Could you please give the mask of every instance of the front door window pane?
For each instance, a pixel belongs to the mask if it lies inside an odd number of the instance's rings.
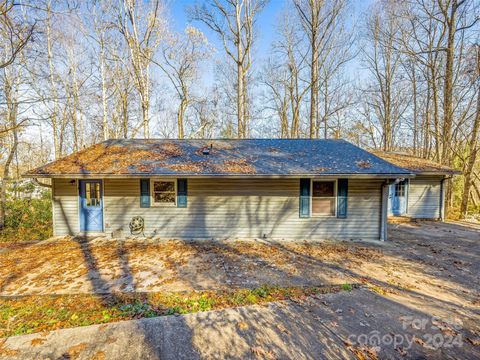
[[[86,206],[93,207],[100,207],[101,205],[100,183],[85,183],[85,200]]]

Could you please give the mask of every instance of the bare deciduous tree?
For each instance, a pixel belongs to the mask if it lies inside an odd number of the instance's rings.
[[[14,15],[14,6],[20,6],[12,0],[0,0],[0,29],[1,27],[5,39],[0,56],[0,69],[12,64],[18,55],[31,39],[35,29],[36,23],[34,20],[33,24],[29,24],[22,18]]]
[[[192,93],[192,88],[199,75],[199,68],[202,62],[210,56],[211,49],[206,38],[202,32],[192,26],[188,26],[183,35],[174,34],[167,43],[162,52],[162,59],[156,63],[166,75],[175,89],[179,99],[179,103],[177,113],[177,128],[178,138],[183,139],[185,136],[185,117],[188,107],[193,100]]]
[[[296,138],[300,136],[301,132],[301,126],[302,110],[305,106],[305,98],[307,93],[310,89],[310,83],[308,79],[308,45],[303,40],[299,22],[287,8],[282,16],[278,26],[279,40],[273,44],[271,58],[264,68],[262,81],[267,88],[267,104],[273,104],[273,108],[280,118],[280,131],[281,137],[288,138]]]
[[[8,136],[10,139],[6,158],[3,164],[3,171],[0,186],[0,230],[5,226],[5,213],[6,201],[7,183],[10,179],[10,168],[17,152],[19,140],[19,123],[18,119],[19,111],[19,89],[22,82],[23,72],[21,67],[11,69],[10,66],[1,69],[2,72],[0,82],[2,85],[3,95],[3,99],[6,106],[5,114],[6,122],[5,126],[9,128]]]
[[[149,113],[151,90],[150,67],[155,51],[162,39],[162,34],[165,28],[162,18],[163,5],[157,0],[150,2],[149,9],[145,9],[146,3],[135,0],[123,0],[123,6],[119,7],[118,25],[121,33],[124,37],[130,51],[130,59],[135,87],[139,95],[142,114],[142,123],[145,139],[150,137],[149,123],[150,119]]]
[[[249,113],[248,106],[248,77],[252,62],[252,49],[254,38],[254,26],[258,14],[265,6],[267,0],[211,0],[205,2],[202,6],[198,5],[191,9],[191,15],[193,19],[203,22],[220,37],[225,51],[227,55],[233,62],[236,68],[236,88],[237,134],[238,138],[243,138],[247,137],[248,122]]]
[[[476,102],[476,108],[470,136],[468,143],[469,152],[466,163],[466,167],[464,171],[464,184],[460,208],[460,212],[463,218],[468,214],[468,207],[470,198],[470,194],[474,181],[474,168],[477,161],[480,150],[480,142],[479,138],[480,130],[480,44],[477,44],[472,47],[473,58],[471,62],[471,72],[472,82],[477,95]]]
[[[318,107],[317,107],[319,87],[319,71],[323,66],[324,58],[321,56],[332,46],[331,42],[334,36],[338,19],[345,5],[344,1],[338,0],[333,1],[319,0],[294,0],[294,4],[300,17],[304,30],[308,37],[310,48],[310,95],[309,134],[310,138],[314,138],[316,134],[316,128],[318,113]]]
[[[407,105],[406,98],[403,94],[405,90],[400,78],[401,53],[394,49],[395,36],[399,28],[398,20],[393,16],[392,7],[397,6],[393,0],[387,0],[377,4],[373,9],[367,24],[367,42],[369,46],[362,53],[365,64],[372,77],[371,86],[365,90],[365,100],[370,106],[380,126],[381,146],[384,151],[392,151],[395,146],[396,131]]]

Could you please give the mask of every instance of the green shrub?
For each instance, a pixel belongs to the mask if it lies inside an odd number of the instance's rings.
[[[50,191],[43,191],[40,198],[24,199],[8,197],[6,205],[5,228],[0,233],[0,242],[14,241],[43,240],[52,236],[52,209],[50,197]]]

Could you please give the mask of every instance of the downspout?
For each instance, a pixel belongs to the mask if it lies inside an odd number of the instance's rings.
[[[406,199],[405,212],[404,216],[409,216],[409,201],[410,183],[410,179],[406,179],[405,194]]]
[[[441,222],[445,222],[445,181],[452,178],[452,176],[446,176],[442,178],[440,184],[440,215],[440,220]]]
[[[386,241],[387,239],[387,223],[388,201],[388,195],[389,181],[385,181],[382,185],[381,192],[381,208],[380,229],[379,240],[382,241]]]

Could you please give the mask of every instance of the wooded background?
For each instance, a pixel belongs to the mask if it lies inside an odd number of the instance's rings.
[[[257,42],[263,32],[257,20],[268,4],[267,0],[214,0],[194,1],[185,8],[189,23],[182,32],[175,30],[168,3],[158,0],[20,1],[0,0],[0,158],[1,174],[0,229],[3,225],[8,184],[14,184],[24,170],[40,165],[106,139],[139,137],[144,138],[344,138],[362,147],[409,153],[454,167],[464,173],[449,186],[448,203],[452,217],[467,217],[480,212],[479,128],[480,124],[480,5],[479,0],[371,0],[364,13],[357,14],[352,2],[345,0],[285,0],[276,15],[273,41],[260,57]]]

